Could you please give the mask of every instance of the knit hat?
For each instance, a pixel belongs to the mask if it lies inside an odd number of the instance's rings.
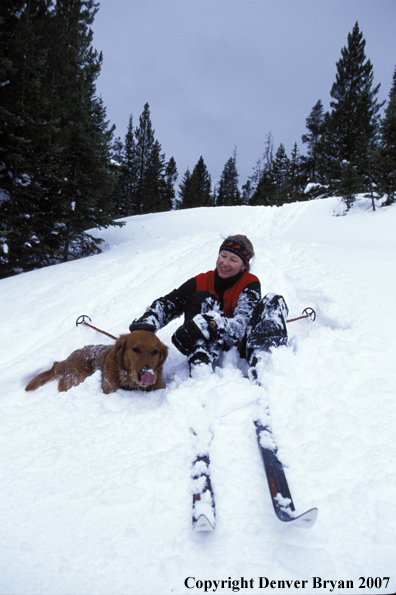
[[[224,250],[231,252],[235,254],[241,258],[245,266],[247,266],[249,262],[252,257],[252,254],[245,244],[243,242],[234,240],[235,239],[228,238],[221,244],[219,252]]]

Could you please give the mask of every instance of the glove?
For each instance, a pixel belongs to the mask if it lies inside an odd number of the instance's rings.
[[[198,341],[203,341],[203,336],[201,332],[193,320],[191,320],[186,322],[176,330],[172,337],[172,342],[175,346],[182,354],[187,356],[194,352]]]
[[[208,314],[202,314],[204,315],[197,314],[193,319],[193,321],[199,330],[203,338],[207,340],[216,339],[219,328],[217,321],[213,317]]]
[[[142,330],[149,331],[155,333],[156,329],[156,327],[152,324],[146,321],[148,320],[144,318],[144,319],[140,320],[138,319],[131,323],[129,327],[129,331],[132,332],[136,330]]]
[[[219,340],[223,334],[223,330],[214,319],[212,316],[205,314],[204,315],[198,314],[191,320],[186,322],[176,330],[172,337],[172,342],[183,355],[189,355],[195,351],[199,342]]]

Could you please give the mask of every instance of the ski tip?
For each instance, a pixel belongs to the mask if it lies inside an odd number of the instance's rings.
[[[313,526],[317,518],[318,514],[318,508],[312,508],[304,513],[290,520],[291,524],[303,528],[309,528]]]
[[[206,515],[202,514],[197,518],[199,519],[193,520],[193,530],[199,532],[204,532],[213,531],[215,527],[209,520]]]

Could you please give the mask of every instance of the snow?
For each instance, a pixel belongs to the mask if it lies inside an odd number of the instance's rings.
[[[396,440],[395,291],[396,207],[371,212],[363,199],[347,216],[341,216],[338,198],[272,207],[205,208],[130,217],[124,227],[93,232],[105,239],[103,254],[0,280],[1,341],[0,454],[0,593],[4,595],[71,595],[223,593],[362,593],[393,593],[396,589]],[[309,305],[317,311],[317,321],[302,320],[289,324],[289,345],[274,350],[263,388],[250,384],[233,349],[212,375],[201,373],[189,379],[186,361],[170,342],[178,320],[157,333],[170,348],[165,366],[166,389],[149,393],[121,391],[106,396],[101,392],[99,372],[66,393],[58,393],[54,382],[28,394],[23,388],[32,377],[86,344],[111,344],[113,340],[75,322],[82,313],[90,316],[94,325],[116,335],[126,332],[130,323],[148,304],[194,275],[213,268],[221,240],[231,233],[244,233],[252,240],[256,253],[252,270],[261,279],[263,291],[283,294],[293,318]],[[316,505],[320,511],[315,525],[307,531],[278,521],[273,510],[252,423],[261,402],[269,404],[273,432],[298,514]],[[216,530],[206,534],[191,531],[191,464],[199,439],[203,450],[210,441],[211,477],[216,500]],[[195,439],[191,427],[201,436]]]

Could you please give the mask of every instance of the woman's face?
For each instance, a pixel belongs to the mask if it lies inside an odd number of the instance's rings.
[[[219,254],[216,264],[217,272],[221,278],[226,279],[237,275],[240,271],[245,269],[245,265],[240,257],[233,253],[225,250],[221,250]]]

